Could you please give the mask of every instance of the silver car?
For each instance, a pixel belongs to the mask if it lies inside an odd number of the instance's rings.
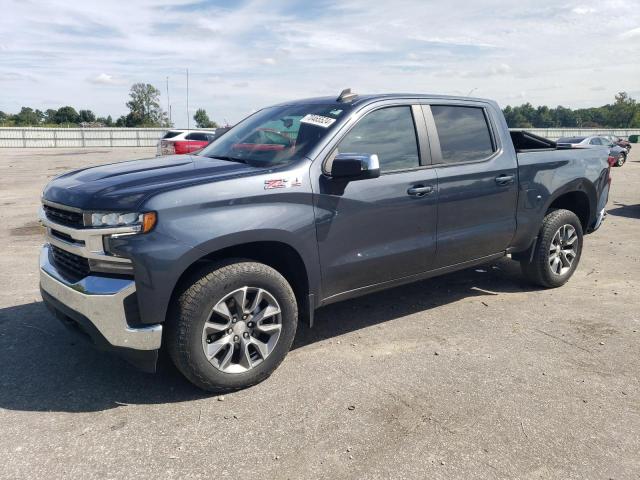
[[[609,155],[615,159],[615,166],[622,166],[626,161],[628,151],[626,149],[615,144],[608,138],[604,136],[577,136],[575,137],[565,137],[558,139],[557,144],[560,145],[570,145],[576,148],[596,148],[607,147],[609,150]]]

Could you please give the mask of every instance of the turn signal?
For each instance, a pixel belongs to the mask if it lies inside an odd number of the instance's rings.
[[[153,229],[155,225],[157,220],[157,216],[156,212],[148,212],[143,214],[142,230],[141,233],[147,233]]]

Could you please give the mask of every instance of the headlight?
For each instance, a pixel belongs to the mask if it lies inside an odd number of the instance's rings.
[[[157,217],[155,212],[137,213],[133,212],[129,213],[105,212],[95,212],[91,214],[91,227],[132,227],[137,231],[141,233],[148,233],[155,225]]]

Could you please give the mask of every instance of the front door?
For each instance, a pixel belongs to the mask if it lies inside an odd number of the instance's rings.
[[[317,236],[321,263],[323,298],[328,298],[338,294],[426,271],[431,267],[435,253],[436,239],[437,179],[428,159],[421,158],[420,151],[429,151],[420,148],[416,133],[416,122],[424,122],[420,109],[413,110],[418,114],[415,120],[411,105],[381,107],[365,115],[340,141],[323,168],[329,172],[331,159],[338,153],[378,154],[382,174],[379,178],[351,181],[345,184],[322,175],[319,180],[319,191],[315,198]]]

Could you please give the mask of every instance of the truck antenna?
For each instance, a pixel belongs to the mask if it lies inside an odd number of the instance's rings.
[[[358,96],[356,93],[352,93],[351,89],[349,88],[342,90],[342,91],[337,99],[338,103],[339,102],[347,103],[352,101]]]

